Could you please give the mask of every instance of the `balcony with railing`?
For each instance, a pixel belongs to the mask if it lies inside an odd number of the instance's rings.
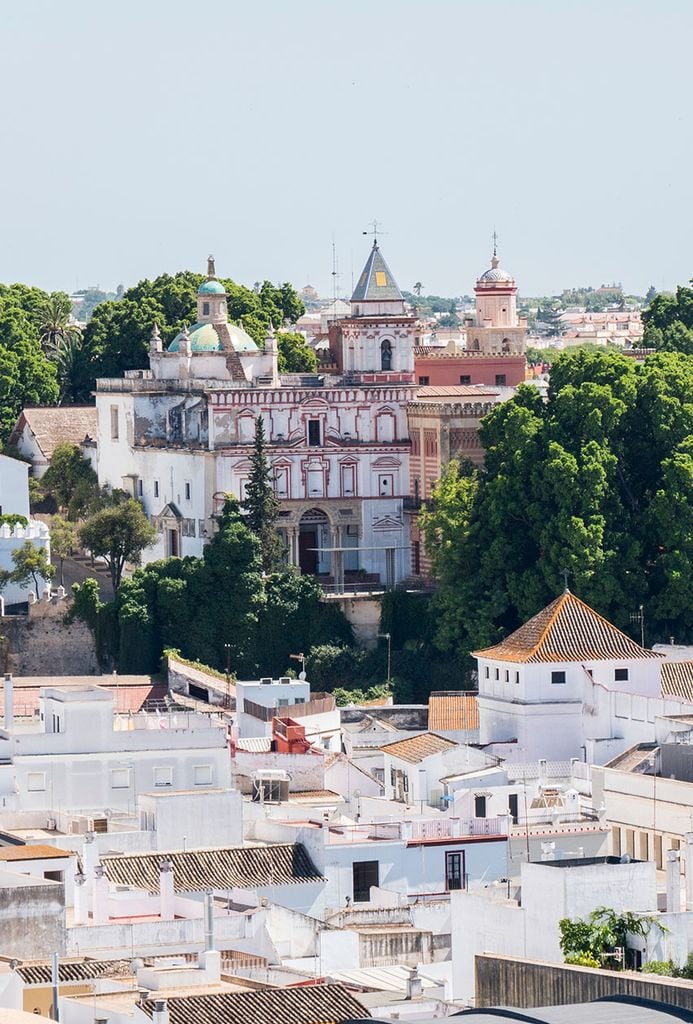
[[[336,700],[331,694],[323,693],[314,693],[309,701],[287,705],[277,705],[267,706],[258,704],[245,698],[243,702],[243,712],[263,722],[270,722],[274,719],[293,719],[331,712],[336,709]]]

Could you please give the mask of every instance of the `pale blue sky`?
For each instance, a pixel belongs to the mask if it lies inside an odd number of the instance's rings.
[[[116,284],[183,268],[203,270],[208,252],[216,253],[218,272],[249,284],[260,278],[313,284],[329,295],[332,238],[337,246],[343,292],[366,258],[369,243],[360,233],[375,216],[385,225],[382,247],[401,288],[418,281],[441,294],[468,292],[488,264],[491,232],[497,227],[502,259],[526,294],[549,293],[568,286],[621,280],[629,291],[671,287],[693,276],[693,142],[691,130],[693,5],[689,0],[427,0],[352,0],[339,4],[322,0],[186,0],[0,0],[0,281],[20,280],[50,288]]]

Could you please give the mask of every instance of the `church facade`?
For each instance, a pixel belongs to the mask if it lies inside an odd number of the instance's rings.
[[[98,380],[96,390],[99,483],[124,489],[140,500],[158,531],[158,540],[145,554],[146,561],[174,555],[200,555],[227,493],[243,500],[249,473],[256,418],[262,416],[280,515],[278,523],[289,563],[339,589],[349,582],[393,585],[409,574],[411,562],[409,531],[402,504],[409,491],[409,444],[406,405],[415,396],[414,349],[420,331],[416,319],[406,312],[403,297],[375,241],[351,300],[351,312],[330,335],[331,358],[338,372],[321,375],[279,375],[276,337],[271,330],[262,350],[241,328],[229,322],[224,291],[210,258],[207,277],[198,292],[197,323],[181,332],[165,350],[155,327],[152,335],[149,370],[129,371],[123,378]]]

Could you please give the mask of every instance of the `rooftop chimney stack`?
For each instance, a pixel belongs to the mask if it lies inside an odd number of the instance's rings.
[[[686,903],[686,911],[693,911],[693,831],[685,834],[685,881]]]
[[[160,868],[159,884],[160,886],[160,916],[163,921],[171,921],[175,919],[174,902],[175,895],[174,888],[174,884],[173,863],[168,859],[161,861]]]
[[[5,730],[11,730],[13,726],[14,711],[13,710],[13,679],[11,673],[6,673],[4,679],[4,726]]]
[[[154,1008],[152,1016],[152,1024],[169,1024],[169,1013],[166,999],[157,999],[154,1003]]]
[[[681,889],[679,859],[679,852],[675,850],[668,850],[666,854],[666,908],[668,913],[679,913],[681,909]]]

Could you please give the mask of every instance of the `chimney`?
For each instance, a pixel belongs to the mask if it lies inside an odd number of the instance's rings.
[[[101,864],[96,864],[95,872],[92,908],[92,920],[93,924],[107,924],[109,919],[108,904],[109,890],[108,879]]]
[[[679,859],[679,852],[675,850],[668,850],[666,854],[666,908],[668,913],[676,913],[680,912],[680,899],[681,893]]]
[[[171,921],[175,919],[174,904],[174,880],[173,867],[172,863],[169,859],[165,859],[160,864],[160,874],[159,878],[160,892],[160,919],[166,921]]]
[[[416,971],[412,971],[406,983],[406,998],[410,1000],[422,997],[422,979],[417,975]]]
[[[693,833],[686,833],[685,838],[686,847],[685,848],[685,873],[686,911],[693,911]]]
[[[211,892],[205,893],[204,904],[204,931],[205,951],[209,951],[214,950],[215,946],[214,939],[214,915],[213,896]]]
[[[13,681],[11,673],[6,673],[4,680],[4,726],[5,730],[11,730],[13,726]]]
[[[73,917],[75,926],[88,924],[88,889],[86,884],[87,880],[85,875],[80,871],[75,876],[74,880],[75,884],[74,891],[74,912]]]
[[[59,953],[53,952],[51,958],[51,981],[53,1005],[53,1011],[52,1016],[54,1021],[60,1022],[60,1003],[59,980]]]
[[[154,1001],[154,1008],[152,1016],[152,1024],[169,1024],[169,1013],[166,999],[158,999]]]
[[[214,948],[214,909],[212,892],[208,892],[205,896],[204,904],[205,950],[199,954],[198,963],[201,970],[205,971],[206,976],[205,983],[210,984],[219,983],[221,976],[221,953]]]

